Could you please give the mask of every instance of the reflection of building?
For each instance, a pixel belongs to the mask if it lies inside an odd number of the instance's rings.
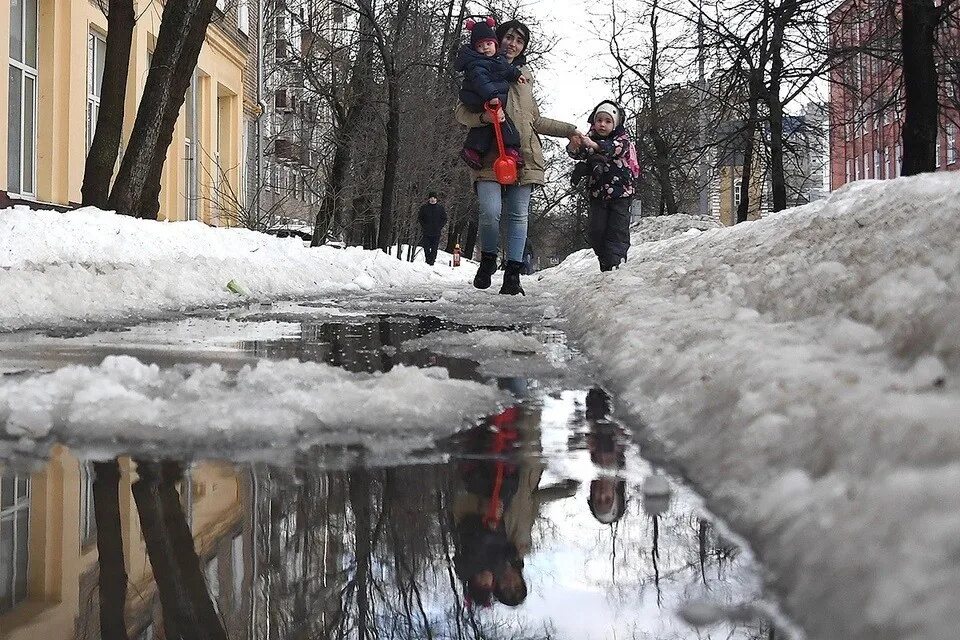
[[[3,638],[13,640],[43,638],[100,638],[97,602],[98,564],[92,500],[92,477],[87,466],[59,447],[43,470],[28,477],[0,471],[0,493],[3,497],[0,513],[0,624]],[[252,577],[252,540],[247,508],[249,489],[248,476],[237,473],[230,465],[199,464],[189,470],[181,487],[182,503],[194,534],[194,541],[208,585],[232,638],[247,638]],[[152,638],[162,624],[162,616],[130,486],[135,477],[132,462],[121,462],[120,511],[125,563],[129,578],[126,618],[131,638]]]
[[[849,54],[844,63],[831,70],[830,95],[830,180],[832,190],[859,179],[886,179],[899,177],[902,163],[901,130],[904,118],[901,71],[898,60],[890,52],[900,52],[900,4],[877,0],[844,0],[829,16],[831,49]],[[960,114],[957,110],[960,90],[956,83],[956,73],[946,61],[940,60],[938,66],[941,88],[940,102],[953,106],[941,109],[941,120],[936,145],[936,169],[950,171],[960,169],[960,148],[957,137]],[[941,50],[956,52],[960,31],[956,25],[937,30]]]
[[[86,154],[100,107],[100,85],[103,73],[107,20],[97,3],[89,0],[14,0],[0,11],[0,40],[7,51],[9,79],[0,91],[0,175],[0,188],[24,200],[64,204],[79,202]],[[250,42],[247,0],[238,0],[225,7],[228,15],[216,12],[201,52],[198,66],[167,154],[160,197],[160,217],[173,220],[198,219],[216,224],[215,188],[238,187],[241,155],[241,115],[244,99],[244,66]],[[130,136],[159,29],[163,6],[159,0],[136,2],[138,19],[133,36],[121,150]]]

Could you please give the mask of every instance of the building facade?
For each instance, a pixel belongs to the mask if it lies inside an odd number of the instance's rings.
[[[900,69],[896,62],[899,54],[899,4],[890,13],[888,4],[879,0],[846,0],[829,15],[831,49],[846,53],[845,63],[831,70],[830,95],[830,189],[836,189],[850,182],[863,179],[889,179],[900,176],[902,160],[901,130],[904,119]],[[941,83],[941,116],[936,151],[936,170],[960,170],[960,149],[957,138],[960,115],[957,108],[959,94],[955,76],[951,78],[950,65],[938,60]],[[957,51],[956,43],[960,30],[955,26],[940,29],[940,37],[945,49]]]
[[[97,587],[98,577],[97,536],[92,495],[93,471],[90,463],[79,461],[64,448],[57,446],[45,466],[34,473],[19,473],[0,467],[0,636],[7,640],[70,638],[81,640],[100,638]],[[200,463],[186,469],[179,487],[180,499],[206,582],[231,638],[250,639],[251,586],[253,582],[254,545],[250,506],[251,498],[251,476],[228,464]],[[136,640],[162,639],[163,616],[131,487],[137,478],[135,464],[125,458],[120,460],[120,513],[123,554],[129,581],[125,614],[129,637]]]
[[[96,0],[10,0],[9,9],[0,10],[0,41],[8,43],[8,81],[0,91],[0,122],[8,123],[0,131],[0,189],[11,197],[43,204],[73,205],[79,202],[86,153],[93,135],[99,106],[106,40],[107,19]],[[211,224],[222,224],[222,193],[242,193],[244,145],[243,114],[256,111],[256,77],[250,78],[249,52],[256,49],[250,0],[219,0],[167,155],[160,194],[160,218],[168,220],[198,219]],[[142,0],[136,3],[137,19],[131,50],[121,152],[130,136],[160,26],[163,4],[158,0]]]

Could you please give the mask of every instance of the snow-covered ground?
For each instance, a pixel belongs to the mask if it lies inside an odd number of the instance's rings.
[[[591,252],[577,253],[560,266],[524,280],[525,300],[471,290],[472,269],[404,262],[377,252],[320,248],[241,230],[210,229],[198,223],[145,222],[91,210],[63,214],[6,210],[0,216],[0,329],[151,317],[188,308],[291,297],[369,295],[370,309],[401,309],[391,291],[419,292],[404,308],[477,319],[553,318],[555,305],[617,396],[621,411],[638,423],[648,444],[676,462],[709,498],[711,508],[750,540],[783,597],[787,612],[816,640],[953,640],[960,625],[960,244],[960,176],[943,174],[878,182],[858,181],[820,202],[728,229],[691,230],[691,220],[642,220],[629,262],[617,272],[600,274]],[[395,370],[379,377],[351,374],[320,365],[288,361],[226,371],[214,364],[155,368],[126,357],[91,365],[76,364],[39,375],[4,375],[0,380],[0,426],[28,442],[48,432],[114,428],[115,437],[184,439],[201,427],[224,438],[229,424],[247,436],[306,444],[328,424],[349,424],[383,448],[414,446],[503,401],[491,386],[448,380],[442,371]],[[377,434],[383,414],[417,427],[412,446]],[[435,336],[434,348],[462,349],[459,336]],[[211,419],[200,426],[181,405],[203,409]],[[312,400],[328,387],[338,393],[319,406]],[[263,396],[266,404],[242,408],[245,401]],[[501,339],[478,332],[473,341]]]
[[[858,181],[825,200],[728,229],[689,231],[671,239],[634,246],[629,262],[617,272],[600,274],[591,252],[581,252],[546,274],[541,284],[557,294],[573,331],[618,396],[621,411],[647,426],[644,434],[704,490],[714,508],[750,539],[785,599],[786,609],[814,638],[824,640],[955,639],[960,628],[960,280],[960,175],[939,174],[880,182]]]
[[[379,252],[355,248],[305,247],[298,241],[240,229],[211,228],[199,222],[165,222],[145,221],[89,208],[67,213],[18,209],[0,210],[0,301],[0,331],[80,320],[102,320],[155,316],[166,311],[234,303],[245,296],[260,300],[371,291],[414,284],[421,290],[435,286],[439,289],[467,280],[463,270],[451,269],[443,259],[431,268],[422,262],[408,263]]]

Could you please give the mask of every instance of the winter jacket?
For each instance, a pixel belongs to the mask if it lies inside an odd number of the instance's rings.
[[[425,236],[439,236],[448,220],[448,217],[443,206],[439,203],[435,204],[425,203],[420,207],[418,215],[418,220]]]
[[[505,112],[517,128],[520,136],[520,148],[525,164],[519,171],[518,185],[543,185],[545,181],[544,174],[544,157],[539,134],[555,137],[569,137],[577,130],[573,124],[542,117],[533,93],[534,77],[521,58],[517,58],[517,67],[522,75],[528,80],[524,83],[510,83],[505,104]],[[456,107],[455,116],[463,126],[472,127],[490,126],[481,119],[482,114],[473,112],[461,100]],[[497,181],[493,169],[493,162],[498,153],[494,146],[484,158],[484,168],[478,171],[471,171],[472,182],[485,181]]]
[[[482,112],[484,103],[494,98],[498,98],[505,104],[510,84],[517,81],[521,75],[520,69],[509,63],[502,54],[487,57],[475,51],[466,44],[459,49],[455,63],[455,70],[464,74],[462,86],[459,96],[460,101],[473,111]]]
[[[588,194],[590,198],[601,200],[613,200],[633,197],[634,185],[633,175],[626,161],[626,157],[631,141],[628,133],[623,126],[618,126],[608,137],[602,137],[591,128],[588,136],[600,146],[596,149],[582,147],[576,151],[567,151],[573,159],[586,161],[590,169],[588,184]]]

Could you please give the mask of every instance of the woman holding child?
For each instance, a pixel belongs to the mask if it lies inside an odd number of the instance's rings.
[[[498,153],[495,145],[483,155],[481,168],[472,170],[472,178],[478,198],[480,212],[479,227],[481,262],[473,282],[475,287],[486,290],[491,284],[491,278],[497,269],[501,212],[506,216],[506,263],[501,294],[515,295],[524,293],[520,283],[524,247],[526,242],[529,201],[533,188],[544,184],[544,158],[539,134],[570,139],[570,147],[579,148],[583,137],[573,124],[542,117],[533,94],[533,79],[524,55],[530,39],[529,27],[516,20],[511,20],[500,25],[495,32],[497,53],[520,71],[515,80],[509,82],[505,103],[497,113],[501,122],[509,120],[516,131],[519,143],[518,149],[522,159],[517,184],[502,186],[497,182],[492,166]],[[470,109],[461,100],[456,107],[456,119],[470,129],[492,125],[491,114]],[[475,34],[470,43],[479,51],[483,44]]]

